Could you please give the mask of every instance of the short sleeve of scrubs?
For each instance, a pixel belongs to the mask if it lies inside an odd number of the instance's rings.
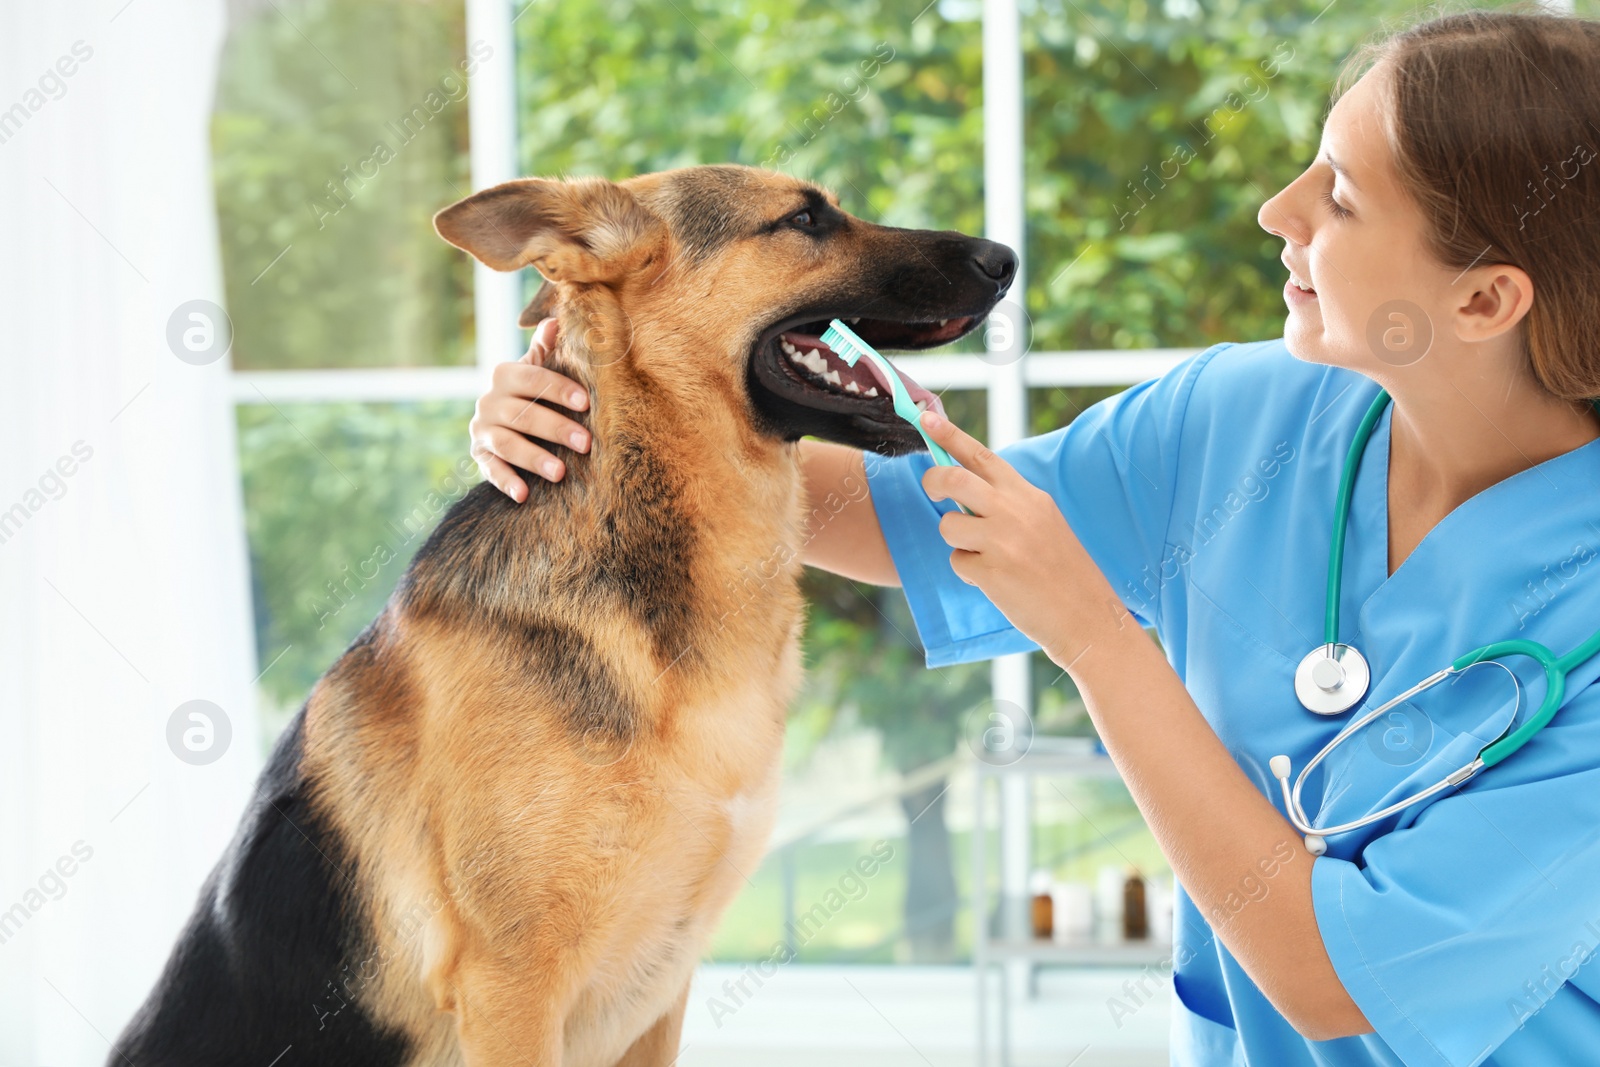
[[[1322,855],[1312,867],[1313,902],[1323,942],[1347,991],[1383,1040],[1410,1067],[1470,1067],[1493,1055],[1496,1064],[1599,1063],[1594,998],[1600,994],[1600,960],[1592,956],[1600,943],[1600,685],[1591,684],[1570,701],[1543,732],[1511,758],[1424,809],[1412,825],[1375,838],[1357,863]],[[1588,995],[1561,989],[1569,981]],[[1524,1026],[1537,1013],[1539,1026]]]
[[[1064,428],[1003,447],[998,452],[1030,482],[1055,498],[1072,529],[1127,606],[1146,625],[1157,625],[1155,603],[1133,593],[1160,569],[1174,499],[1180,434],[1195,379],[1210,358],[1227,345],[1219,345],[1189,358],[1158,379],[1149,380],[1091,406]],[[950,564],[951,549],[937,530],[941,515],[957,508],[952,501],[931,502],[920,482],[933,460],[920,452],[898,457],[866,456],[866,474],[871,497],[931,668],[1039,648],[1036,643],[1016,629],[980,590],[957,577]]]

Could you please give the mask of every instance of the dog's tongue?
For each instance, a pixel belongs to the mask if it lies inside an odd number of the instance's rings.
[[[819,337],[794,333],[785,333],[783,339],[803,349],[809,349],[821,352],[832,368],[838,370],[847,377],[853,369]],[[937,411],[942,416],[945,412],[940,397],[917,383],[891,360],[891,364],[904,385],[913,403],[926,400],[926,409]],[[865,368],[877,382],[883,395],[892,400],[892,387],[884,371],[877,361],[863,356],[855,366]]]

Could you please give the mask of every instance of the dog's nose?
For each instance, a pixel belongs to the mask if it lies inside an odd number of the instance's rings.
[[[999,292],[1004,293],[1009,287],[1016,274],[1017,258],[1014,252],[1008,247],[1000,243],[984,240],[978,242],[978,246],[972,260],[977,269],[988,279],[995,283]]]

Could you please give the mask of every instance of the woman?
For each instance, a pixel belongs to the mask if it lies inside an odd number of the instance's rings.
[[[1068,427],[993,453],[942,418],[924,422],[962,466],[934,468],[924,453],[890,460],[811,440],[799,444],[809,493],[817,500],[864,472],[871,497],[814,532],[805,561],[861,581],[904,587],[932,667],[1038,647],[1067,671],[1181,885],[1176,912],[1174,1062],[1271,1065],[1600,1063],[1600,967],[1585,964],[1600,939],[1600,690],[1596,660],[1576,667],[1556,719],[1502,765],[1357,831],[1329,833],[1319,856],[1289,820],[1269,764],[1280,753],[1301,769],[1350,718],[1308,711],[1294,684],[1301,658],[1321,647],[1341,474],[1363,416],[1375,413],[1350,489],[1336,639],[1366,654],[1371,686],[1318,671],[1309,700],[1376,706],[1470,650],[1502,638],[1531,638],[1562,654],[1586,641],[1600,620],[1600,418],[1587,400],[1600,395],[1600,183],[1591,164],[1600,140],[1600,25],[1560,16],[1470,12],[1428,22],[1358,53],[1343,73],[1316,161],[1260,209],[1260,225],[1284,241],[1288,313],[1283,340],[1215,347],[1085,412]],[[1506,674],[1484,667],[1416,698],[1334,751],[1307,783],[1305,806],[1318,827],[1356,820],[1435,783],[1503,732],[1516,708]],[[554,337],[545,323],[528,358],[480,401],[471,436],[485,475],[520,501],[527,489],[508,464],[560,478],[560,461],[522,435],[566,443],[575,425],[527,398],[577,389],[537,365]],[[1542,674],[1527,659],[1513,659],[1527,709],[1543,696]]]

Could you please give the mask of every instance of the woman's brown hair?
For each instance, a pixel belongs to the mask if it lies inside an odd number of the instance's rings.
[[[1385,131],[1404,188],[1423,211],[1431,255],[1446,268],[1464,270],[1481,263],[1506,263],[1526,271],[1534,285],[1534,302],[1522,325],[1525,348],[1537,380],[1552,393],[1570,401],[1600,397],[1600,97],[1600,22],[1535,10],[1467,11],[1443,15],[1363,45],[1347,59],[1335,86],[1335,100],[1368,69],[1382,63],[1389,75],[1390,106]]]

